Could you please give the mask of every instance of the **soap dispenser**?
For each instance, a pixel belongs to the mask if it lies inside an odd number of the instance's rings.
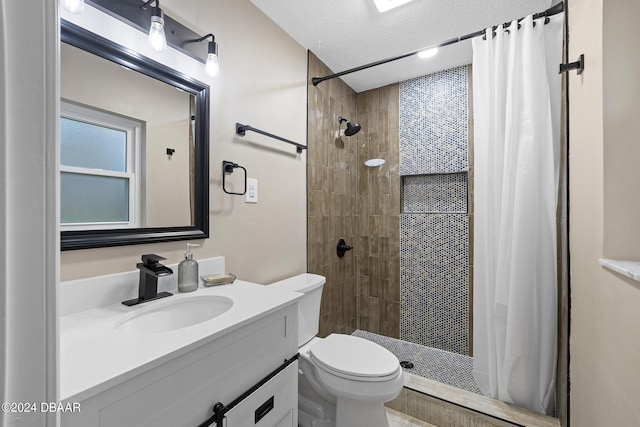
[[[195,291],[198,287],[198,264],[196,260],[194,260],[191,252],[191,248],[200,246],[197,244],[186,243],[185,259],[178,264],[178,288],[179,292],[190,292]]]

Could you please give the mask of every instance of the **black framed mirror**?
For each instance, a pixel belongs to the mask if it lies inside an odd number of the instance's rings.
[[[190,151],[188,174],[188,188],[181,189],[174,193],[188,198],[187,219],[178,221],[177,225],[163,224],[171,220],[148,220],[145,209],[150,212],[166,210],[162,207],[142,207],[136,215],[143,218],[138,222],[130,222],[127,227],[119,227],[116,220],[111,226],[100,225],[93,228],[91,220],[77,229],[65,229],[66,214],[62,213],[61,250],[70,250],[209,238],[209,86],[172,68],[149,59],[130,49],[113,42],[65,20],[61,20],[61,39],[62,43],[116,64],[124,70],[146,76],[156,83],[160,82],[169,86],[172,91],[185,93],[189,98],[188,116],[183,121],[188,122]],[[94,205],[97,200],[105,203],[106,197],[97,183],[95,187],[88,186],[93,197],[92,201],[87,201],[86,205]],[[75,188],[66,184],[73,175],[65,176],[65,170],[61,165],[61,186],[66,185],[68,189],[62,189],[61,199],[65,199],[64,192],[78,193]],[[89,86],[105,84],[102,78],[90,72],[86,72]],[[162,146],[163,155],[167,165],[171,164],[176,149]],[[143,175],[142,180],[142,188],[154,179]],[[142,121],[143,136],[152,134]],[[70,103],[74,107],[85,107],[72,99]],[[151,168],[143,164],[140,171],[146,171]],[[158,198],[147,193],[146,199]],[[168,195],[170,204],[175,196]],[[159,172],[161,174],[168,170],[167,166]],[[104,108],[95,108],[100,114]],[[129,215],[128,209],[123,216]],[[71,166],[72,172],[78,172]],[[117,111],[116,116],[123,115]]]

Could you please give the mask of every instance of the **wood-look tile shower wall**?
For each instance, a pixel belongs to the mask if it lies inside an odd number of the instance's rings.
[[[327,279],[321,307],[320,337],[333,332],[349,333],[358,328],[392,337],[399,337],[400,288],[399,283],[399,226],[400,193],[398,131],[398,84],[357,94],[339,79],[332,79],[315,86],[310,83],[311,77],[333,73],[314,54],[309,54],[308,119],[308,271],[324,275]],[[361,124],[363,129],[353,137],[337,137],[339,116]],[[340,237],[355,248],[340,259],[336,254],[336,244]],[[369,168],[364,165],[364,161],[371,158],[382,158],[387,162],[381,167]]]
[[[395,84],[360,93],[357,97],[358,120],[362,127],[361,132],[357,134],[358,140],[357,166],[358,176],[358,194],[356,206],[358,229],[357,252],[358,280],[358,301],[359,329],[395,338],[399,338],[400,330],[400,192],[399,157],[399,86]],[[386,160],[382,166],[370,168],[364,165],[365,160],[379,158]]]
[[[357,320],[356,307],[357,286],[355,250],[350,251],[342,258],[337,258],[336,247],[339,239],[344,238],[349,245],[356,246],[357,226],[355,213],[357,178],[355,137],[337,137],[339,115],[355,122],[356,112],[356,93],[339,79],[328,80],[315,87],[310,82],[311,77],[331,74],[330,70],[310,52],[309,57],[308,112],[308,191],[308,271],[326,276],[326,281],[322,299],[319,335],[323,337],[333,332],[350,333],[356,329]]]

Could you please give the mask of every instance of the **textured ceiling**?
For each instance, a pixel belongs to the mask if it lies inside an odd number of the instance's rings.
[[[384,13],[379,13],[372,0],[250,0],[261,10],[304,47],[310,50],[335,72],[344,70],[413,51],[494,25],[546,10],[551,4],[552,0],[416,0]],[[471,62],[471,47],[469,41],[442,48],[436,57],[429,59],[420,59],[415,56],[341,77],[348,85],[359,92]]]

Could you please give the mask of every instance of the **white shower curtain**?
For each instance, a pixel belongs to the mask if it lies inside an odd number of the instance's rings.
[[[473,78],[475,186],[474,207],[474,331],[473,336],[474,376],[480,388],[486,395],[542,413],[549,413],[554,410],[556,354],[557,281],[556,214],[560,153],[560,112],[561,80],[558,74],[562,45],[562,15],[556,15],[547,26],[539,19],[535,26],[530,16],[506,29],[498,28],[493,38],[490,28],[485,41],[480,37],[473,39]]]

